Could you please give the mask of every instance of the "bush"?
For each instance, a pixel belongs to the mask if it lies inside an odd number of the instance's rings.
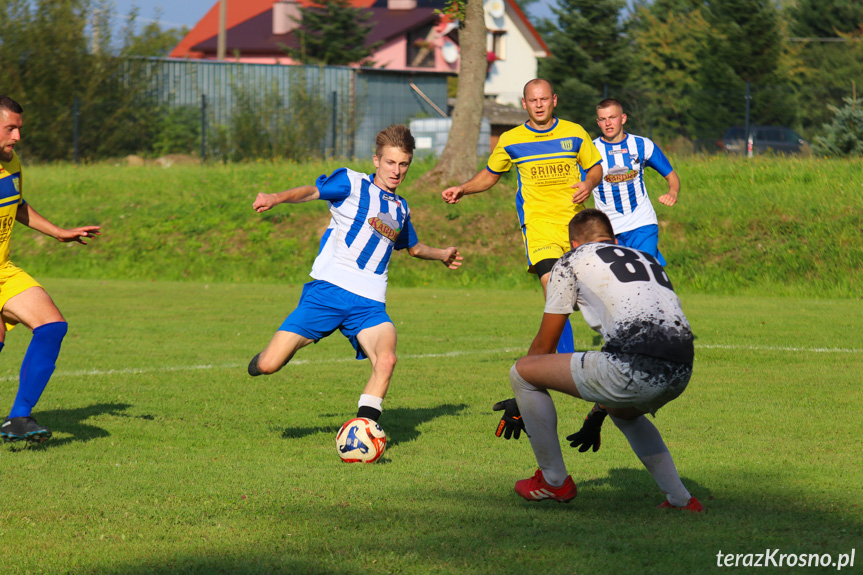
[[[840,109],[835,106],[827,106],[834,114],[834,118],[831,124],[825,124],[826,135],[815,138],[814,149],[820,155],[835,157],[854,157],[863,156],[863,110],[859,99],[845,98],[846,105]]]
[[[241,161],[251,159],[284,159],[301,161],[312,157],[323,145],[327,127],[330,121],[327,104],[320,92],[310,89],[302,67],[292,74],[288,95],[283,95],[275,84],[265,88],[247,82],[241,74],[232,80],[231,87],[235,104],[228,126],[216,126],[216,136],[212,153],[225,161]]]
[[[159,130],[154,143],[153,150],[159,156],[175,153],[191,154],[200,147],[201,133],[201,114],[200,109],[194,106],[181,106],[166,109],[160,114]]]

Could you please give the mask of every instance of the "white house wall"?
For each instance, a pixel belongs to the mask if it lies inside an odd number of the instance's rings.
[[[498,103],[511,104],[521,107],[522,87],[537,75],[538,60],[532,47],[511,18],[508,12],[501,18],[493,18],[486,9],[485,16],[486,26],[489,31],[488,45],[490,50],[492,30],[506,30],[506,59],[495,61],[491,66],[486,79],[484,93],[488,96],[493,96]]]

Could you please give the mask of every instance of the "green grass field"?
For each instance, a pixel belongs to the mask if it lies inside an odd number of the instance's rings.
[[[863,520],[859,500],[863,478],[860,433],[863,300],[688,294],[682,300],[696,336],[696,370],[688,391],[660,411],[656,420],[687,486],[708,508],[698,516],[654,509],[663,498],[619,432],[607,424],[599,453],[564,453],[580,494],[570,505],[525,502],[512,492],[514,481],[531,475],[536,467],[528,442],[496,439],[492,403],[510,396],[508,366],[527,349],[541,315],[541,292],[534,290],[393,288],[388,307],[399,332],[399,362],[381,422],[391,442],[381,462],[368,466],[341,464],[334,447],[334,432],[352,415],[369,370],[367,362],[353,361],[349,343],[338,334],[302,351],[282,372],[268,378],[248,378],[244,368],[296,303],[299,287],[268,284],[41,279],[71,324],[58,368],[34,415],[56,431],[52,440],[38,447],[0,446],[3,483],[0,510],[0,555],[4,572],[97,574],[186,573],[363,574],[367,573],[546,574],[693,574],[735,570],[717,567],[717,553],[780,553],[856,554],[855,573],[863,562]],[[17,370],[29,339],[26,328],[11,331],[0,359],[2,399],[10,405],[17,386]],[[589,404],[557,395],[561,437],[578,429]],[[579,317],[573,316],[577,347],[596,349],[600,343]],[[768,572],[811,572],[805,569],[772,568]]]

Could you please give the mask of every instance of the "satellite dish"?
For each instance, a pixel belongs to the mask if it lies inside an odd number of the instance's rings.
[[[488,11],[490,15],[494,18],[499,19],[504,17],[505,11],[505,7],[504,0],[490,0],[486,5]]]
[[[441,49],[441,54],[445,62],[449,64],[453,64],[458,61],[459,56],[459,52],[457,46],[452,42],[448,40],[445,40]]]

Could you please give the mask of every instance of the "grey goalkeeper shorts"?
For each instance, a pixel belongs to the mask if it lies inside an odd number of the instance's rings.
[[[680,395],[688,385],[692,372],[692,364],[677,363],[644,355],[595,351],[573,353],[570,366],[574,383],[582,399],[612,407],[633,407],[652,414],[667,403]]]

